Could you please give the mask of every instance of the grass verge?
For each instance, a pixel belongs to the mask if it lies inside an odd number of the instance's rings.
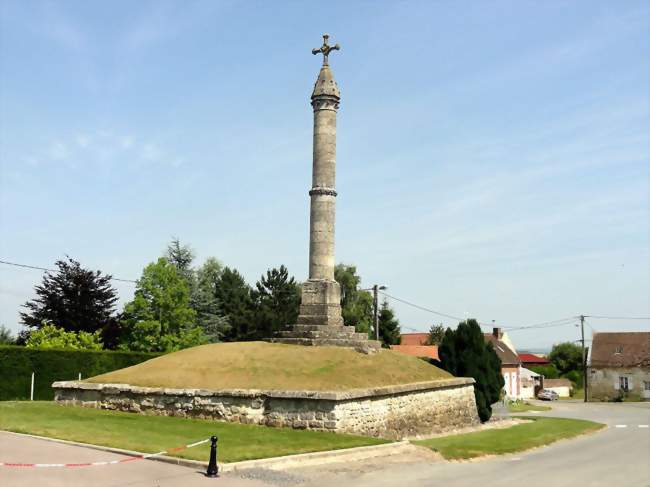
[[[509,412],[517,413],[535,411],[548,411],[552,409],[551,407],[531,404],[524,401],[519,401],[515,402],[509,402],[508,407]]]
[[[68,407],[49,402],[0,402],[0,429],[3,430],[151,453],[201,440],[215,434],[219,437],[219,461],[230,462],[295,454],[381,444],[389,441],[373,438],[314,431],[302,431],[286,428],[277,428],[173,417],[150,416],[77,407]],[[205,444],[179,452],[175,455],[183,458],[207,461],[209,454],[209,445]]]
[[[606,426],[602,424],[584,420],[553,418],[527,417],[532,422],[516,425],[509,428],[487,430],[478,432],[442,437],[415,442],[437,451],[446,459],[467,459],[487,455],[499,455],[517,452],[549,444],[559,440],[598,430]]]

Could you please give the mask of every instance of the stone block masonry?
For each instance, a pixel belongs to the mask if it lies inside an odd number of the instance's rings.
[[[474,379],[453,378],[443,380],[377,388],[327,392],[309,391],[218,390],[150,388],[119,384],[97,384],[74,381],[53,383],[56,401],[62,404],[146,414],[220,420],[239,423],[356,434],[391,439],[399,439],[443,432],[479,424],[473,389]]]

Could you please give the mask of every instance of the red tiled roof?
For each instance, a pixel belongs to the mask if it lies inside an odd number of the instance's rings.
[[[522,363],[531,364],[539,364],[541,365],[550,363],[550,361],[544,357],[540,357],[536,355],[528,353],[518,353],[518,356]]]
[[[414,345],[418,346],[421,345],[426,345],[427,340],[429,335],[428,333],[406,333],[401,335],[401,345]]]
[[[426,357],[434,359],[439,360],[438,353],[438,346],[406,345],[402,344],[403,345],[391,345],[390,349],[398,351],[405,354],[414,356],[419,357]]]
[[[591,353],[591,366],[596,367],[650,367],[650,332],[594,332]]]

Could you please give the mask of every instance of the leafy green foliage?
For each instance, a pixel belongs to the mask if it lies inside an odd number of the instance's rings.
[[[92,271],[82,268],[79,262],[68,257],[67,261],[59,260],[55,264],[58,269],[55,273],[46,272],[40,285],[35,286],[36,298],[25,303],[26,312],[20,312],[22,322],[27,328],[40,329],[44,324],[50,324],[67,331],[77,332],[82,331],[92,333],[100,330],[108,347],[115,346],[117,321],[114,315],[117,294],[110,282],[112,276],[102,275],[100,271]]]
[[[103,347],[100,330],[92,333],[82,331],[76,332],[68,332],[61,328],[49,324],[43,326],[39,329],[31,332],[26,342],[25,346],[29,348],[35,348],[46,349],[50,348],[59,349],[82,350],[101,350]]]
[[[491,344],[485,342],[484,336],[476,320],[472,319],[460,323],[455,331],[448,327],[438,350],[441,366],[456,377],[472,377],[476,381],[474,391],[479,416],[482,422],[489,420],[492,413],[491,405],[499,400],[501,391],[505,384],[501,371],[501,362]]]
[[[384,300],[380,308],[378,317],[379,325],[379,334],[382,346],[387,347],[391,345],[398,344],[401,342],[401,334],[399,322],[395,317],[394,311],[390,307],[386,299]]]
[[[0,346],[0,401],[28,399],[30,394],[31,373],[35,372],[35,386],[34,397],[38,400],[53,400],[53,392],[51,385],[54,381],[69,380],[77,380],[79,372],[85,378],[128,367],[158,356],[159,354],[108,351],[68,350],[42,349],[13,346]]]
[[[583,366],[582,361],[582,350],[580,346],[574,343],[568,342],[558,344],[554,345],[548,358],[561,374],[565,374],[571,371],[578,370],[582,370]]]
[[[300,288],[293,277],[289,277],[287,268],[282,264],[279,269],[275,268],[267,271],[256,284],[256,289],[251,292],[255,308],[255,330],[250,333],[250,338],[260,339],[269,337],[287,325],[295,323],[298,316],[300,303]]]
[[[144,269],[142,277],[138,280],[134,300],[125,305],[122,322],[126,333],[119,348],[139,351],[171,351],[206,343],[207,339],[200,328],[196,326],[196,311],[190,307],[190,297],[188,283],[175,266],[163,257],[150,264]]]
[[[532,371],[542,375],[546,378],[552,379],[559,378],[560,374],[556,367],[552,364],[547,365],[543,365],[533,366],[527,367]]]
[[[432,324],[429,333],[426,343],[428,345],[440,345],[444,337],[445,331],[445,327],[441,324],[436,325]]]
[[[15,340],[12,334],[10,329],[5,326],[1,324],[0,325],[0,345],[11,345],[15,343]]]
[[[371,293],[365,290],[359,289],[361,282],[360,276],[358,276],[356,266],[342,264],[338,264],[335,268],[335,279],[339,284],[341,288],[341,297],[342,315],[345,325],[350,326],[354,326],[357,332],[368,332],[373,328],[374,322],[373,297]]]

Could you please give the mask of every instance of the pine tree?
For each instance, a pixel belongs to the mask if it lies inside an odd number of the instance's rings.
[[[483,334],[476,320],[470,319],[459,324],[456,330],[448,328],[438,349],[441,366],[453,375],[459,377],[471,377],[475,379],[474,391],[478,413],[482,422],[489,420],[492,413],[491,405],[498,401],[504,385],[504,380],[501,374],[501,363],[490,342],[486,342]]]
[[[428,337],[426,343],[428,345],[436,345],[434,346],[440,345],[445,333],[445,329],[442,324],[436,325],[431,325]]]
[[[251,340],[254,335],[254,327],[252,324],[254,307],[250,288],[241,275],[237,270],[225,266],[215,286],[215,296],[220,304],[221,309],[221,313],[228,321],[230,328],[224,335],[224,340],[229,341]]]
[[[104,275],[99,271],[92,271],[81,267],[80,263],[68,257],[67,261],[59,260],[55,265],[59,269],[55,272],[46,272],[40,285],[35,286],[36,298],[25,303],[24,307],[29,311],[20,313],[22,323],[28,328],[39,329],[47,323],[68,331],[78,332],[83,331],[91,333],[101,331],[106,345],[110,348],[116,335],[117,321],[115,317],[115,306],[118,299],[116,290],[111,286],[111,275]],[[22,332],[21,335],[24,341],[29,334]]]
[[[253,297],[255,304],[255,330],[251,330],[251,338],[261,339],[272,337],[274,333],[287,325],[295,323],[299,313],[300,299],[300,288],[293,277],[289,277],[287,268],[283,264],[279,269],[275,268],[267,271],[256,284],[256,288],[253,292]]]
[[[382,346],[387,347],[391,345],[398,344],[401,342],[401,334],[399,322],[395,317],[394,311],[390,307],[386,298],[382,303],[379,313],[378,319],[379,323],[379,333]]]

